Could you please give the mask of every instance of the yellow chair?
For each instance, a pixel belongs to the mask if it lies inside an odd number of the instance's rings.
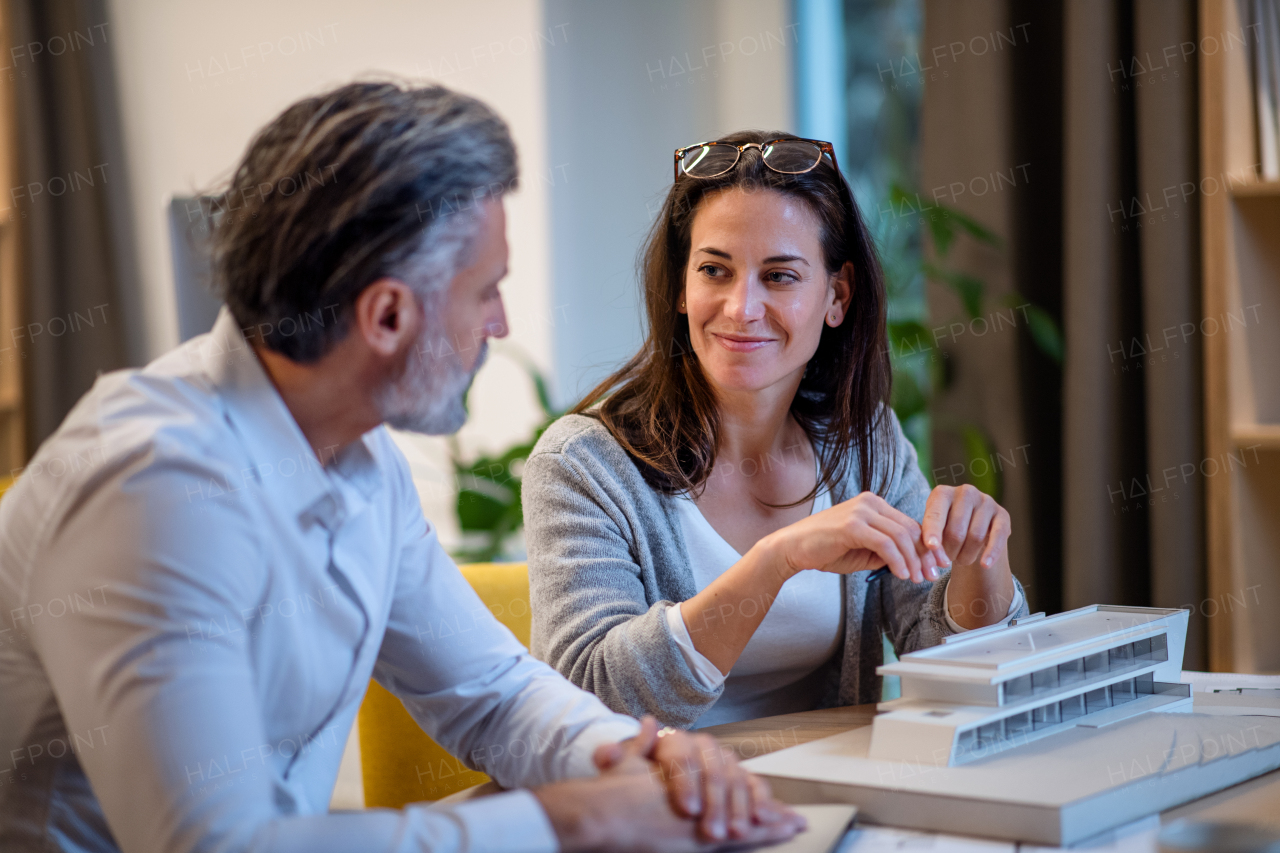
[[[15,484],[15,478],[11,476],[0,476],[0,498]]]
[[[372,680],[359,712],[358,723],[366,808],[400,808],[411,802],[438,799],[489,780],[487,775],[469,769],[426,735],[405,709],[401,701]],[[529,604],[528,566],[522,563],[464,565],[461,569],[463,575],[494,614],[527,647],[530,641],[531,618]]]

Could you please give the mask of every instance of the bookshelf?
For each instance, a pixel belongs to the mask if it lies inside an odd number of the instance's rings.
[[[1217,671],[1280,672],[1280,334],[1275,326],[1280,322],[1280,181],[1260,181],[1250,54],[1236,42],[1232,49],[1200,50],[1201,175],[1217,178],[1218,192],[1202,189],[1203,318],[1217,318],[1216,335],[1204,330],[1204,368],[1206,456],[1202,471],[1206,488],[1208,597],[1201,605],[1208,621],[1210,666]],[[1200,39],[1230,33],[1247,34],[1237,0],[1201,0],[1199,10]]]
[[[22,324],[20,280],[17,225],[8,199],[0,199],[0,254],[0,483],[25,462],[25,449],[22,368],[22,353],[15,347],[9,331]],[[12,187],[17,181],[14,123],[14,99],[13,84],[8,74],[0,75],[0,187]],[[0,37],[6,33],[5,6],[0,4]]]

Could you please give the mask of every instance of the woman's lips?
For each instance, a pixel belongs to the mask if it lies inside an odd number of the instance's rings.
[[[774,342],[774,339],[734,335],[725,335],[710,333],[711,337],[715,339],[720,345],[732,352],[752,352],[760,349]]]

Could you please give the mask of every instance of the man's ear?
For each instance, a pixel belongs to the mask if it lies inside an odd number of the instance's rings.
[[[854,284],[854,265],[850,262],[846,262],[839,271],[832,275],[830,285],[833,292],[833,301],[827,312],[827,324],[833,327],[839,326],[847,314],[851,303]]]
[[[385,276],[368,285],[357,297],[354,307],[355,330],[375,354],[391,359],[413,343],[418,334],[421,316],[419,303],[413,291],[403,281]]]

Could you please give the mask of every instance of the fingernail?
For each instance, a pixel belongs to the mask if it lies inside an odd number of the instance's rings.
[[[929,567],[927,571],[928,576],[931,580],[935,580],[939,577],[939,573],[937,569],[933,567]]]
[[[939,544],[937,537],[931,536],[926,544],[931,548],[937,548]]]
[[[693,796],[686,796],[683,801],[683,807],[690,815],[694,815],[700,813],[700,803],[697,797]]]
[[[989,555],[982,560],[982,566],[989,568],[992,564],[992,560]]]
[[[723,819],[718,819],[713,821],[711,829],[712,836],[717,839],[723,839],[726,835],[726,826]]]

